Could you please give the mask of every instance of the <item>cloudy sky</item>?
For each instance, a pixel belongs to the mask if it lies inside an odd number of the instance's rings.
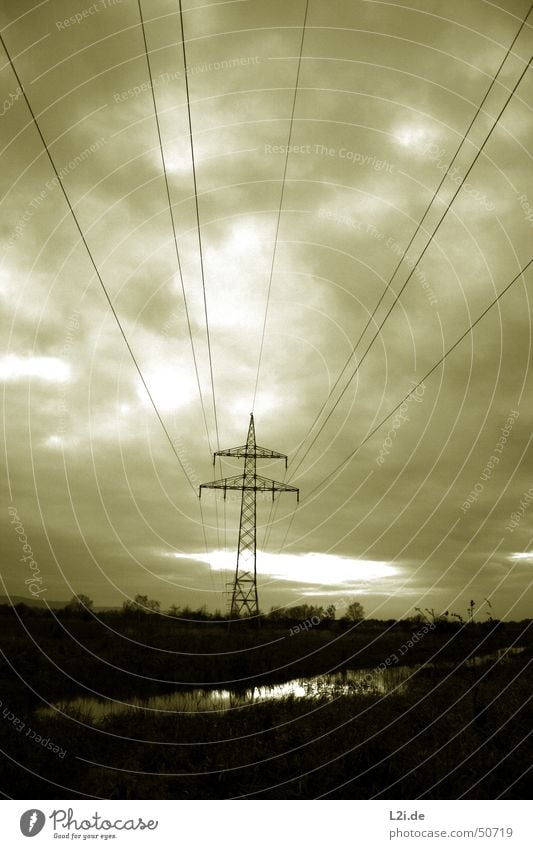
[[[87,592],[98,605],[119,604],[140,591],[163,603],[225,609],[223,592],[234,568],[240,502],[204,493],[201,514],[197,486],[221,475],[211,465],[211,450],[243,444],[253,407],[258,443],[290,455],[287,477],[280,461],[261,464],[261,473],[301,487],[300,505],[287,493],[276,506],[259,500],[258,563],[261,608],[358,598],[372,617],[406,616],[419,607],[465,614],[470,599],[500,619],[532,616],[533,514],[531,455],[531,270],[524,274],[408,401],[345,464],[341,465],[532,257],[533,175],[531,160],[533,73],[528,70],[379,334],[375,334],[531,57],[533,26],[524,26],[436,199],[385,297],[339,381],[340,375],[529,9],[527,0],[387,3],[363,0],[309,1],[296,101],[294,95],[305,10],[305,0],[187,2],[183,15],[188,71],[185,77],[178,0],[144,0],[143,13],[177,238],[178,267],[137,1],[3,0],[0,29],[106,288],[181,461],[179,465],[141,383],[6,56],[2,51],[0,275],[5,474],[0,592],[28,596],[28,578],[39,576],[41,597],[56,600]],[[189,84],[204,265],[204,304],[187,115],[185,79]],[[224,462],[221,473],[238,474],[239,465]],[[275,241],[284,170],[283,207]],[[312,440],[348,383],[317,439]],[[206,316],[212,357],[211,382]]]

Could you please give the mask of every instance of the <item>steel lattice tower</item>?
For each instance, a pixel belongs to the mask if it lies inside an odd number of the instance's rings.
[[[242,490],[237,560],[235,576],[233,585],[230,614],[233,619],[242,615],[255,616],[259,614],[256,561],[256,526],[257,492],[271,492],[273,501],[276,492],[288,491],[295,492],[299,500],[299,489],[284,483],[263,477],[257,473],[257,459],[284,459],[286,469],[288,456],[256,445],[254,418],[251,413],[246,445],[215,452],[213,459],[214,466],[217,456],[244,458],[244,474],[209,482],[201,485],[199,491],[200,498],[203,488],[222,489],[226,498],[227,490]]]

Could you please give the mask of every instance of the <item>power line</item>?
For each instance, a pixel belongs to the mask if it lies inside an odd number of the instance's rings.
[[[139,15],[142,31],[145,56],[148,70],[156,126],[164,178],[167,199],[172,228],[177,263],[184,305],[189,338],[190,342],[199,397],[210,456],[214,455],[210,437],[198,368],[186,295],[179,251],[172,203],[164,153],[153,78],[142,9],[141,0],[138,0]],[[208,545],[204,518],[202,506],[200,505],[201,522],[206,552],[208,552]],[[218,508],[216,507],[217,537],[218,535]],[[216,432],[218,444],[218,427]],[[215,413],[215,425],[216,423],[216,411]]]
[[[533,263],[533,257],[504,288],[471,324],[467,329],[392,410],[367,434],[359,445],[354,449],[317,485],[311,491],[305,498],[309,499],[317,492],[351,460],[372,437],[396,412],[408,399],[412,397],[418,387],[422,385],[444,361],[448,356],[463,340],[512,286],[527,270]],[[279,549],[280,553],[285,547],[285,543],[293,523],[296,513],[303,509],[305,505],[303,505],[293,511],[283,542]]]
[[[533,59],[532,55],[505,101],[496,119],[480,147],[478,149],[473,160],[433,230],[429,239],[389,308],[349,379],[308,447],[300,459],[289,480],[293,478],[328,422],[367,356],[385,323],[397,304],[403,292],[421,260],[432,243],[439,228],[481,154],[490,137],[497,126],[502,115],[528,70]],[[359,339],[357,345],[373,317],[387,290],[388,286],[384,291],[377,306],[368,321]],[[351,358],[353,351],[346,364]]]
[[[505,54],[505,55],[493,77],[466,130],[434,193],[399,260],[389,280],[370,317],[365,325],[335,382],[297,450],[297,453],[314,428],[355,353],[367,329],[381,304],[410,248],[419,232],[426,217],[439,193],[442,186],[461,150],[473,126],[497,80],[500,73],[525,25],[530,14],[533,9],[532,3],[528,11]],[[292,462],[296,462],[296,455]]]
[[[198,239],[201,276],[205,319],[208,356],[213,405],[213,410],[217,444],[217,450],[220,450],[218,423],[211,347],[205,281],[203,251],[200,221],[195,159],[189,88],[188,80],[182,2],[179,0],[179,9],[185,84],[188,121],[191,154],[193,182]]]
[[[286,150],[285,157],[281,191],[277,217],[273,251],[271,262],[265,309],[263,321],[257,369],[252,405],[252,412],[255,408],[264,345],[269,307],[277,249],[280,225],[290,150],[299,82],[309,4],[309,0],[306,0],[296,74]],[[277,510],[277,502],[271,505],[263,539],[263,548],[265,548],[270,534],[271,521]],[[286,471],[283,478],[285,481]]]
[[[370,317],[366,323],[335,382],[306,434],[301,441],[293,458],[290,465],[296,462],[297,455],[319,420],[354,355],[367,329],[372,321],[410,248],[421,228],[444,182],[466,141],[471,130],[498,78],[502,69],[523,29],[533,8],[532,3],[520,26],[506,52],[471,120],[433,195],[400,258]],[[293,478],[312,448],[348,387],[356,372],[354,372],[320,429],[298,462],[296,467],[290,476],[289,480]],[[272,515],[276,515],[278,504],[270,508],[269,525],[265,533],[264,546],[266,546],[270,533],[270,523],[272,519]],[[296,511],[293,511],[281,548],[285,545]],[[398,296],[398,299],[409,280],[410,274]],[[431,241],[441,222],[440,221],[427,244]],[[454,195],[449,204],[444,214],[446,214],[456,195]],[[421,255],[412,270],[412,275],[422,256]],[[466,178],[467,174],[459,187],[458,192]],[[377,337],[383,323],[376,334]]]
[[[189,87],[188,79],[186,50],[182,4],[181,0],[179,0],[179,10],[185,87],[192,169],[194,195],[201,276],[205,322],[209,369],[212,395],[217,451],[221,450],[220,445],[213,366],[206,291],[202,240],[200,220],[195,157]],[[220,551],[220,534],[218,505],[215,501],[215,517],[217,532],[217,544]],[[226,515],[224,509],[224,536],[226,532]],[[222,476],[221,462],[219,458],[219,469]]]
[[[186,295],[177,238],[175,222],[164,153],[153,79],[142,10],[141,0],[138,0],[138,6],[145,54],[150,82],[150,87],[153,105],[165,185],[167,199],[173,234],[174,245],[184,304],[186,320],[191,347],[197,385],[210,455],[213,454],[209,433],[198,368]]]
[[[394,408],[367,434],[359,445],[354,449],[308,494],[307,498],[310,498],[320,489],[350,461],[381,427],[384,423],[388,421],[395,413],[413,394],[420,385],[424,383],[449,355],[464,339],[513,285],[521,277],[533,263],[532,257],[518,273],[500,292],[470,325],[467,329],[451,346]]]
[[[267,296],[264,315],[258,361],[256,378],[253,397],[252,412],[255,408],[263,351],[274,270],[277,251],[278,240],[286,179],[295,112],[303,50],[308,12],[309,0],[306,0],[297,68],[289,127],[287,146],[285,158],[279,206],[277,216],[274,244],[267,291]]]
[[[29,111],[35,127],[44,147],[48,159],[53,170],[77,229],[88,255],[105,297],[113,315],[140,379],[171,448],[192,490],[196,495],[196,490],[189,477],[156,405],[131,346],[128,340],[123,326],[119,318],[103,280],[73,207],[61,179],[58,171],[29,100],[23,85],[0,32],[0,40]]]

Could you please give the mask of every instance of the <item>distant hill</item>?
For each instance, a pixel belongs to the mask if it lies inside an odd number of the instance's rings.
[[[14,606],[20,603],[23,603],[32,607],[44,608],[48,607],[54,609],[64,608],[69,602],[71,598],[63,600],[45,600],[37,597],[13,596],[0,595],[0,605],[9,605]],[[101,607],[95,606],[93,610],[98,611],[115,610],[119,607]]]
[[[68,602],[68,600],[60,601],[46,600],[46,603],[43,599],[36,597],[12,596],[0,595],[0,605],[17,605],[15,604],[23,603],[29,606],[43,608],[47,606],[55,609],[64,607]]]

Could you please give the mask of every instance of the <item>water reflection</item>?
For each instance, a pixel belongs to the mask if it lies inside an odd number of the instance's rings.
[[[455,662],[441,662],[407,666],[390,666],[386,668],[346,670],[306,679],[294,679],[280,684],[257,686],[246,689],[209,689],[201,688],[185,691],[177,691],[144,699],[133,697],[126,702],[100,699],[91,697],[81,697],[57,703],[50,707],[39,709],[39,715],[45,717],[57,717],[59,712],[97,724],[105,719],[129,710],[170,714],[213,712],[221,712],[267,701],[290,698],[311,700],[325,698],[331,699],[345,695],[380,695],[404,693],[410,681],[420,669],[454,668]],[[525,649],[513,647],[470,659],[465,664],[470,667],[499,660],[503,661]]]

